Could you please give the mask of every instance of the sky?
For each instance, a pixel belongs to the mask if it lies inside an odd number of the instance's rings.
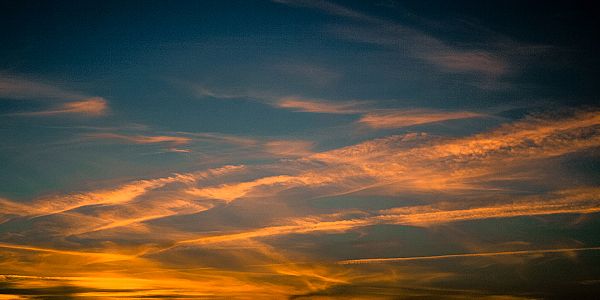
[[[405,1],[275,0],[215,1],[42,1],[0,1],[0,299],[220,299],[589,299],[600,292],[600,135],[598,10],[591,1]]]

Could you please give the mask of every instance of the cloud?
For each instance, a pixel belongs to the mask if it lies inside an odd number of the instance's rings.
[[[456,112],[448,112],[432,110],[418,109],[412,110],[386,110],[368,113],[363,116],[357,121],[372,128],[379,129],[399,128],[416,125],[460,119],[480,117],[485,116],[485,115],[477,113],[462,111]]]
[[[49,297],[67,297],[122,298],[221,298],[246,298],[249,294],[254,298],[283,298],[307,292],[314,292],[349,283],[390,282],[398,277],[387,272],[381,273],[376,277],[351,270],[347,267],[334,264],[294,264],[293,259],[264,244],[253,243],[243,252],[226,250],[218,252],[228,254],[221,257],[234,261],[243,261],[247,263],[242,269],[202,267],[193,261],[180,268],[165,270],[163,265],[141,258],[115,262],[106,261],[88,265],[84,268],[73,268],[76,256],[44,253],[47,259],[69,261],[71,264],[63,264],[56,270],[40,270],[44,273],[26,272],[22,275],[11,273],[0,275],[0,293],[30,296],[43,295]],[[429,275],[413,272],[412,278],[424,278]],[[7,268],[7,272],[14,271],[15,265]],[[181,253],[182,257],[187,258],[186,253]],[[37,267],[47,267],[43,263]]]
[[[64,255],[83,256],[87,258],[96,263],[101,262],[119,261],[126,260],[130,260],[135,257],[131,255],[115,254],[112,253],[94,252],[76,251],[55,249],[49,248],[35,247],[23,245],[17,245],[2,243],[0,243],[0,248],[40,252],[56,254]]]
[[[498,173],[528,162],[562,155],[600,145],[600,133],[596,127],[600,122],[600,118],[593,112],[579,112],[572,117],[557,120],[541,119],[528,119],[509,125],[505,125],[493,131],[463,138],[431,139],[425,134],[408,134],[377,139],[339,149],[316,153],[302,159],[308,165],[297,170],[295,174],[269,176],[249,181],[223,184],[217,186],[197,188],[189,191],[193,194],[204,197],[231,201],[248,196],[261,196],[272,195],[294,188],[302,187],[319,195],[336,195],[377,188],[378,193],[396,194],[402,191],[435,191],[449,193],[458,193],[468,191],[489,191],[488,181],[494,180]],[[508,176],[502,180],[518,179]]]
[[[376,109],[374,101],[358,100],[336,101],[312,98],[306,98],[298,96],[288,96],[280,97],[249,94],[238,94],[234,96],[230,93],[219,93],[211,92],[207,89],[203,88],[206,92],[201,95],[224,99],[245,98],[254,99],[268,105],[278,108],[290,110],[298,112],[327,114],[358,114],[362,115],[358,122],[359,124],[363,124],[375,129],[383,129],[396,128],[429,123],[460,119],[480,117],[487,116],[484,114],[466,111],[445,111],[429,109]]]
[[[277,190],[285,189],[295,185],[303,185],[301,178],[283,175],[276,176],[266,177],[252,181],[230,184],[225,184],[215,187],[197,188],[189,189],[187,192],[192,195],[213,199],[223,200],[229,202],[246,196],[252,193],[256,193],[261,196],[260,189],[263,187],[273,188]]]
[[[451,52],[433,52],[422,57],[422,58],[447,70],[457,72],[472,72],[496,75],[500,75],[508,73],[511,67],[505,60],[489,52],[478,50],[473,51]]]
[[[91,98],[79,101],[75,101],[63,103],[57,107],[41,111],[30,112],[20,113],[14,115],[35,116],[52,116],[57,115],[72,114],[85,116],[89,116],[93,117],[105,115],[108,110],[108,104],[106,100],[100,97]]]
[[[295,140],[273,140],[265,143],[265,151],[272,154],[279,156],[290,157],[301,157],[308,156],[314,153],[311,149],[314,147],[314,143],[309,141]]]
[[[509,48],[503,47],[507,39],[502,37],[503,43],[496,43],[500,46],[493,49],[478,49],[476,44],[465,47],[453,46],[435,37],[424,32],[386,19],[356,11],[347,7],[326,1],[302,1],[284,0],[275,2],[295,6],[316,9],[332,15],[351,20],[361,25],[338,25],[330,26],[330,31],[340,38],[363,43],[373,44],[396,50],[402,54],[428,62],[447,72],[483,74],[494,77],[504,75],[512,71],[515,67],[508,59],[513,53],[512,49],[516,48],[516,43],[512,42]],[[482,30],[486,35],[490,34],[489,30]],[[540,47],[528,47],[534,50]],[[521,44],[518,48],[525,48]]]
[[[306,99],[298,97],[294,97],[293,96],[280,98],[274,105],[277,107],[303,112],[319,113],[342,114],[357,114],[365,111],[365,106],[369,103],[365,101],[351,101],[337,102],[312,99]]]
[[[95,117],[105,115],[108,111],[108,102],[103,97],[93,97],[76,92],[64,89],[60,87],[36,80],[27,79],[20,76],[4,73],[0,73],[0,98],[34,100],[51,100],[58,103],[53,107],[40,111],[15,113],[11,115],[32,116],[78,115],[84,116]]]
[[[169,152],[180,153],[191,153],[192,151],[188,149],[171,148],[168,149]]]
[[[394,208],[382,211],[380,216],[375,217],[386,222],[390,221],[394,224],[398,224],[422,226],[427,226],[452,222],[456,222],[472,220],[496,218],[507,218],[511,217],[577,213],[585,214],[588,213],[595,213],[600,211],[599,203],[600,199],[597,195],[600,189],[596,188],[581,188],[556,192],[548,198],[543,198],[538,196],[530,197],[525,197],[511,203],[490,206],[478,207],[474,207],[466,209],[452,209],[446,208],[442,209],[428,206],[422,207]]]
[[[255,137],[247,137],[218,133],[209,133],[175,132],[175,134],[192,137],[194,141],[205,142],[205,151],[209,150],[208,144],[215,148],[216,154],[224,154],[226,147],[233,147],[232,151],[236,151],[236,154],[231,155],[248,157],[258,157],[263,158],[266,156],[285,157],[289,158],[307,156],[313,153],[312,149],[315,145],[315,142],[304,140],[274,139]]]
[[[260,142],[255,139],[241,136],[226,134],[210,132],[199,132],[201,133],[193,132],[175,132],[176,134],[190,136],[195,139],[199,139],[208,142],[214,142],[234,145],[248,147],[255,146]]]
[[[448,223],[475,220],[559,214],[587,214],[600,212],[599,188],[585,188],[562,191],[552,194],[549,198],[531,197],[524,197],[512,203],[489,206],[454,209],[446,205],[442,206],[429,205],[423,206],[401,207],[378,211],[374,214],[369,212],[363,212],[368,217],[345,219],[338,219],[345,214],[339,214],[319,216],[311,216],[287,220],[287,224],[268,227],[229,234],[213,235],[181,241],[175,245],[200,244],[200,245],[250,239],[296,234],[345,232],[363,227],[386,224],[417,226],[430,226]],[[356,212],[351,212],[347,215],[356,215]]]
[[[220,99],[252,99],[273,107],[287,109],[300,112],[322,113],[339,114],[355,114],[365,112],[372,103],[369,101],[332,101],[320,99],[312,99],[296,96],[277,96],[266,93],[249,92],[239,93],[223,91],[217,92],[201,85],[192,85],[192,89],[196,90],[196,94],[201,97],[208,97]]]
[[[377,22],[380,20],[371,16],[356,11],[348,8],[344,6],[340,5],[327,1],[318,1],[296,0],[273,0],[273,2],[280,3],[288,5],[318,9],[330,14],[344,17],[362,21]]]
[[[392,23],[393,24],[361,27],[343,26],[331,26],[330,31],[342,39],[381,46],[395,51],[400,55],[418,59],[437,67],[439,70],[450,73],[463,73],[486,76],[488,78],[495,78],[512,73],[519,67],[510,62],[512,58],[528,55],[524,53],[514,53],[502,44],[496,49],[490,50],[478,49],[473,47],[469,48],[464,47],[460,48],[451,46],[442,41],[413,29],[408,28]],[[542,50],[544,48],[537,46],[531,46],[531,53]]]
[[[177,174],[165,177],[153,179],[133,181],[117,187],[67,195],[42,197],[26,204],[16,203],[12,201],[4,199],[0,199],[0,204],[2,208],[2,215],[11,214],[21,216],[36,216],[56,214],[87,206],[100,205],[120,205],[128,203],[152,190],[158,189],[168,184],[177,183],[189,184],[201,179],[222,175],[231,172],[238,171],[244,167],[238,166],[224,166],[224,167],[189,173]]]
[[[188,181],[193,179],[189,176],[183,175],[176,175],[174,176],[149,180],[143,180],[132,182],[116,188],[83,193],[66,196],[58,196],[40,199],[31,204],[34,209],[28,214],[38,215],[36,214],[54,214],[90,205],[110,205],[126,203],[142,195],[148,191],[154,189],[161,187],[168,183],[176,181]]]
[[[202,85],[193,85],[193,89],[199,97],[208,97],[220,99],[228,99],[245,98],[249,97],[249,95],[242,93],[233,93],[221,92],[217,92]]]
[[[165,143],[175,145],[184,145],[189,143],[193,140],[191,138],[178,136],[166,136],[162,135],[158,136],[138,135],[129,135],[113,133],[99,133],[95,134],[89,134],[85,136],[95,139],[100,139],[117,140],[129,143],[138,144],[150,144]]]
[[[64,89],[55,85],[43,82],[39,80],[31,80],[17,75],[0,72],[0,98],[17,99],[44,99],[67,100],[75,100],[84,99],[90,97],[83,94]]]
[[[395,286],[418,275],[420,284],[428,283],[427,278],[444,278],[452,275],[438,271],[418,273],[397,269],[365,270],[359,265],[340,265],[335,263],[346,257],[358,257],[351,246],[343,256],[336,252],[305,250],[327,246],[317,235],[353,232],[368,234],[373,226],[409,226],[433,232],[454,226],[437,226],[467,221],[564,214],[591,214],[600,212],[599,189],[593,186],[548,183],[549,188],[540,190],[539,183],[546,170],[531,167],[535,163],[545,163],[556,157],[594,148],[600,145],[599,118],[596,110],[588,110],[562,114],[533,116],[480,133],[461,137],[445,137],[416,133],[378,138],[332,150],[316,152],[310,142],[299,140],[273,140],[257,138],[249,140],[221,139],[218,134],[176,135],[219,142],[219,147],[231,143],[249,151],[263,151],[296,158],[211,169],[141,180],[134,180],[95,190],[43,196],[27,201],[0,200],[2,261],[0,267],[7,274],[46,276],[70,275],[68,284],[80,287],[111,287],[112,291],[93,295],[107,297],[173,295],[178,297],[263,295],[267,298],[304,294],[315,294],[348,285],[380,286],[384,282]],[[351,201],[355,198],[374,201],[380,196],[395,197],[403,198],[385,207],[352,208]],[[496,183],[503,180],[517,180],[521,185],[526,183],[523,178],[536,181],[530,195]],[[331,209],[318,207],[332,195],[349,195],[338,198],[346,202]],[[373,250],[373,256],[388,257],[370,242],[358,254]],[[482,256],[509,255],[488,247]],[[169,140],[137,138],[138,142],[177,143]],[[275,247],[292,239],[294,247]],[[35,284],[35,278],[23,279],[22,285]],[[564,245],[559,248],[542,251],[577,248],[571,245]],[[303,244],[301,235],[311,235],[309,242]],[[529,170],[524,175],[514,170]],[[367,268],[379,268],[374,264],[368,264]],[[295,253],[293,249],[302,249],[303,253]]]
[[[580,248],[574,248],[552,249],[531,250],[513,251],[495,252],[475,253],[453,254],[444,255],[426,256],[407,257],[387,258],[379,258],[357,259],[340,261],[339,264],[359,264],[382,263],[427,260],[433,260],[458,258],[482,257],[512,255],[525,255],[538,254],[559,253],[600,250],[600,247],[584,247]]]

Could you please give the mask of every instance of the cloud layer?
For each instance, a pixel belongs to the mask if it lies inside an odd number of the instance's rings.
[[[318,245],[323,237],[365,232],[384,226],[428,230],[468,222],[559,215],[593,215],[600,212],[598,187],[586,186],[558,187],[534,194],[523,194],[496,184],[517,179],[522,182],[539,177],[535,170],[521,174],[514,172],[543,161],[600,146],[599,121],[597,111],[575,111],[558,118],[546,116],[530,117],[483,133],[457,138],[434,137],[424,134],[408,134],[370,140],[342,148],[317,152],[306,142],[271,141],[265,144],[267,151],[297,158],[262,165],[228,166],[129,182],[99,190],[41,197],[26,204],[5,199],[0,202],[2,214],[0,249],[7,259],[1,264],[5,283],[25,293],[38,282],[64,284],[74,287],[76,295],[113,297],[170,295],[174,297],[219,296],[241,297],[250,293],[264,297],[287,296],[307,292],[322,292],[334,287],[400,283],[409,285],[408,272],[422,283],[425,277],[434,281],[451,276],[425,269],[411,270],[399,265],[376,274],[364,270],[362,265],[439,260],[454,258],[486,260],[501,257],[532,257],[598,250],[594,245],[557,245],[553,247],[524,249],[520,243],[505,251],[452,252],[437,255],[354,259],[337,256],[333,260],[316,252],[301,253],[277,246],[309,235]],[[306,200],[322,201],[334,197],[389,197],[399,193],[421,197],[420,204],[390,207],[383,209],[359,209],[343,206],[331,212],[315,210]],[[110,134],[99,134],[96,138],[116,139],[139,144],[156,143],[187,144],[191,140],[156,136],[151,137]],[[196,254],[211,257],[206,262],[188,263]],[[82,264],[87,268],[75,270],[73,266]],[[56,264],[68,259],[70,264]]]

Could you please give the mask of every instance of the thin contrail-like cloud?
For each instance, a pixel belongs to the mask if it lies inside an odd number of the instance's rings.
[[[580,248],[570,248],[552,249],[530,250],[495,252],[474,253],[452,254],[443,255],[423,256],[406,257],[384,258],[371,258],[347,260],[339,261],[338,264],[359,264],[382,263],[393,262],[408,261],[431,260],[448,259],[452,258],[475,257],[500,256],[513,255],[541,254],[548,253],[556,253],[578,251],[585,251],[600,250],[600,247],[584,247]]]
[[[110,261],[131,260],[137,257],[133,255],[118,254],[114,253],[98,252],[92,252],[56,249],[22,245],[10,244],[4,243],[0,243],[0,248],[4,248],[8,249],[28,251],[38,252],[42,252],[55,254],[66,255],[81,256],[106,262]]]

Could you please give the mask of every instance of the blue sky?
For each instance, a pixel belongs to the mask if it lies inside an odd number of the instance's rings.
[[[589,2],[551,4],[534,1],[325,1],[277,0],[269,1],[66,1],[59,3],[38,1],[0,2],[0,271],[0,294],[27,297],[194,297],[207,296],[280,298],[302,296],[385,298],[395,296],[557,298],[575,292],[585,296],[598,291],[598,188],[599,149],[597,9]]]

